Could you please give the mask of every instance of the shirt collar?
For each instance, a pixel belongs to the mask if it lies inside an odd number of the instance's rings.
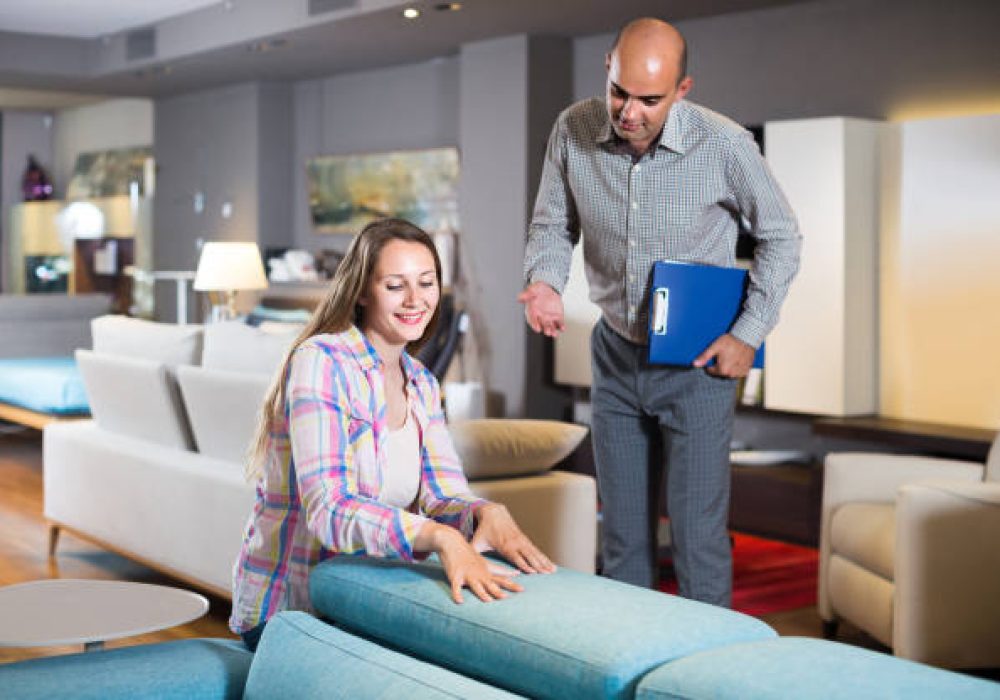
[[[356,326],[352,325],[345,333],[346,339],[353,355],[365,371],[382,366],[382,360],[371,342],[363,332]],[[414,359],[404,350],[402,354],[402,367],[408,384],[414,384],[416,376],[416,365]]]
[[[680,154],[684,154],[685,150],[682,138],[683,124],[683,100],[673,103],[670,109],[666,123],[662,131],[657,145]],[[601,144],[609,144],[614,147],[619,144],[621,140],[614,131],[609,115],[601,128],[597,133],[595,141]]]

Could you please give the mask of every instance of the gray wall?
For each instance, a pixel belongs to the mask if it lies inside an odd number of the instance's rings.
[[[2,113],[0,124],[0,289],[6,290],[6,280],[2,279],[7,266],[5,236],[9,226],[11,206],[22,201],[21,183],[29,154],[33,154],[49,175],[53,178],[53,141],[52,130],[53,118],[50,113],[42,112],[9,110]]]
[[[459,63],[457,57],[445,57],[422,63],[342,75],[319,80],[300,81],[294,85],[294,112],[293,221],[295,246],[315,251],[325,248],[342,249],[346,247],[348,237],[313,234],[309,216],[305,164],[309,158],[320,155],[359,154],[453,146],[458,146],[459,82]]]
[[[1000,3],[995,0],[958,0],[946,3],[935,0],[831,0],[681,22],[677,25],[689,41],[689,70],[696,82],[690,98],[747,125],[771,120],[825,116],[848,116],[898,120],[930,116],[967,114],[1000,109],[1000,56],[996,36],[1000,21]],[[577,99],[604,94],[603,58],[614,36],[609,33],[575,40],[574,94]]]
[[[157,163],[157,188],[154,212],[154,265],[156,270],[195,270],[201,241],[255,241],[264,246],[289,242],[290,171],[291,90],[286,86],[253,83],[232,86],[157,100],[155,104],[155,129],[154,152]],[[157,319],[174,320],[174,284],[161,281],[156,290]],[[195,198],[202,194],[205,208],[196,212]],[[227,202],[232,208],[227,218],[222,211]]]

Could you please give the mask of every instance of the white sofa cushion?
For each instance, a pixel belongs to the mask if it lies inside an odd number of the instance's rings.
[[[166,365],[160,362],[121,356],[102,354],[80,348],[75,354],[85,385],[92,413],[97,424],[107,431],[150,441],[161,445],[189,450],[193,445],[178,391]]]
[[[197,364],[201,361],[202,343],[202,327],[198,325],[181,325],[156,322],[116,315],[105,315],[94,319],[91,324],[94,352],[149,360],[172,366]]]
[[[302,329],[301,324],[282,324],[278,330],[252,327],[238,320],[208,324],[205,328],[204,345],[202,365],[207,368],[237,372],[251,372],[272,375],[285,357],[289,347]]]
[[[208,457],[244,464],[247,447],[253,437],[259,411],[265,394],[270,384],[270,376],[262,374],[229,372],[201,367],[178,367],[177,377],[190,422],[197,450]]]
[[[587,428],[575,424],[557,421],[518,419],[475,419],[450,423],[449,430],[456,450],[462,462],[465,474],[470,479],[499,478],[541,472],[549,469],[573,452],[587,434]]]

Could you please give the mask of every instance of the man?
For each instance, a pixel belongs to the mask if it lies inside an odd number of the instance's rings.
[[[665,478],[675,567],[682,596],[728,607],[731,595],[731,551],[726,527],[729,495],[729,455],[737,379],[749,373],[755,351],[776,322],[780,306],[798,266],[800,238],[794,217],[748,132],[726,118],[684,100],[694,82],[686,73],[686,44],[678,30],[664,22],[645,17],[623,27],[606,59],[606,100],[590,99],[571,106],[560,115],[551,135],[527,244],[525,264],[526,289],[519,295],[530,328],[554,338],[564,327],[561,293],[569,272],[572,248],[582,235],[590,297],[603,311],[592,337],[592,432],[603,517],[603,572],[612,578],[647,587],[655,584],[655,536],[660,493]],[[668,259],[732,267],[740,220],[745,220],[757,240],[747,300],[731,331],[716,339],[689,368],[652,366],[647,363],[648,287],[654,261]]]

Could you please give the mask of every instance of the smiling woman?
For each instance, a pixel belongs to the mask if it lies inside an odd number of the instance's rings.
[[[518,572],[485,559],[480,552],[494,549],[525,574],[553,572],[553,565],[521,531],[505,508],[472,495],[445,424],[437,379],[408,353],[428,338],[436,322],[441,292],[441,265],[431,238],[421,229],[402,219],[382,219],[369,224],[351,243],[322,302],[290,350],[265,399],[248,473],[257,484],[257,496],[234,577],[232,626],[253,650],[267,620],[281,609],[310,609],[308,583],[310,567],[336,554],[356,554],[412,560],[422,553],[438,553],[449,581],[454,602],[461,603],[463,586],[486,602],[522,589],[511,577]]]

